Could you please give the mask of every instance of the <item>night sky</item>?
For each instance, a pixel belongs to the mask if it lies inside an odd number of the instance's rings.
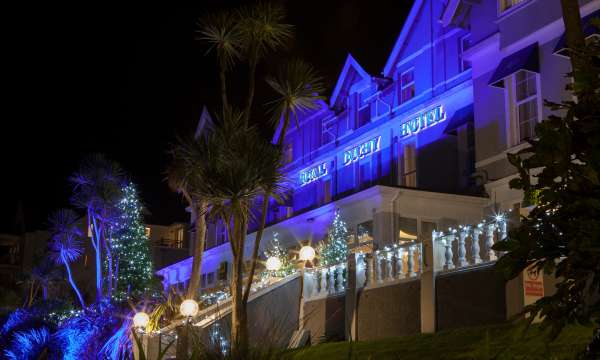
[[[54,209],[68,205],[70,189],[67,179],[87,153],[101,152],[120,163],[140,189],[142,199],[151,215],[146,218],[148,222],[166,224],[187,219],[182,200],[168,189],[163,173],[169,159],[166,152],[177,135],[194,131],[203,104],[213,105],[218,88],[214,59],[194,37],[198,16],[218,7],[234,6],[241,1],[214,1],[197,1],[196,7],[177,7],[171,2],[162,2],[161,6],[152,4],[94,7],[92,3],[31,5],[5,12],[8,22],[5,31],[3,85],[5,91],[0,140],[2,179],[0,190],[0,232],[14,232],[18,202],[23,204],[25,222],[28,230],[42,229],[48,214]],[[287,2],[288,22],[296,26],[296,37],[289,49],[270,62],[298,55],[313,64],[326,80],[329,90],[325,95],[329,96],[349,51],[373,76],[380,74],[413,1],[381,1],[337,0],[303,1],[291,0]],[[259,80],[264,79],[265,67],[259,72]]]

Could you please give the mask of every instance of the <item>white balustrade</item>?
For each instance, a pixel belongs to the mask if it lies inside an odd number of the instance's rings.
[[[459,267],[464,267],[468,265],[469,265],[466,258],[466,240],[469,230],[469,228],[470,227],[466,226],[461,228],[459,232],[458,243],[458,259]]]
[[[375,252],[376,272],[376,279],[377,283],[381,283],[383,282],[382,265],[382,264],[384,260],[379,250],[378,250],[376,251]]]
[[[491,223],[490,223],[486,225],[485,230],[486,230],[485,235],[485,248],[487,253],[487,257],[489,261],[493,261],[497,260],[496,254],[492,248],[494,244],[494,236],[495,224]]]
[[[335,292],[335,266],[332,266],[327,269],[328,279],[328,290],[330,294]]]
[[[394,253],[388,249],[386,252],[386,259],[385,257],[386,263],[386,274],[385,281],[389,281],[394,279],[393,272],[393,263],[392,261]]]
[[[480,256],[480,250],[479,241],[482,231],[482,225],[480,224],[473,228],[472,239],[471,249],[472,255],[473,261],[472,259],[473,264],[478,264],[482,262],[482,260]]]
[[[321,295],[325,296],[327,293],[327,279],[328,275],[327,270],[326,268],[321,268],[320,273],[321,274],[320,281],[320,295]]]
[[[445,270],[449,270],[454,269],[453,257],[452,244],[455,238],[455,236],[454,232],[452,232],[444,237],[445,255],[445,261],[444,268]]]
[[[345,288],[343,273],[345,266],[341,264],[340,264],[336,266],[336,291],[339,292],[343,291]]]
[[[403,258],[404,248],[402,247],[398,247],[396,251],[396,277],[399,279],[404,279],[405,277],[404,269],[403,265],[404,263]]]

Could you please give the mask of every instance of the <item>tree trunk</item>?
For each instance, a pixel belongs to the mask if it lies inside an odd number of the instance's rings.
[[[75,292],[82,307],[83,308],[85,308],[85,304],[82,296],[72,276],[72,275],[68,261],[65,259],[64,255],[61,255],[63,263],[65,266],[67,273],[69,282]]]
[[[581,21],[580,11],[578,1],[572,0],[561,0],[563,19],[565,26],[565,32],[567,43],[569,50],[570,58],[573,70],[573,78],[577,81],[581,72],[586,68],[586,60],[581,58],[580,52],[585,46],[585,41]]]
[[[259,224],[259,227],[256,234],[252,256],[251,261],[251,266],[248,274],[248,278],[244,292],[242,301],[245,308],[248,300],[258,260],[258,254],[262,237],[264,230],[266,222],[266,217],[268,210],[269,200],[270,196],[270,192],[266,192],[263,197],[262,212]]]
[[[193,251],[194,253],[193,258],[192,271],[187,293],[187,298],[197,300],[199,296],[199,292],[201,277],[202,258],[205,246],[206,236],[206,210],[207,208],[206,201],[202,200],[196,202],[196,208],[195,213],[196,217],[195,222],[195,243]]]
[[[223,109],[227,109],[229,107],[228,103],[227,94],[226,73],[226,72],[223,66],[222,65],[219,73],[220,77],[221,93],[221,98]]]
[[[248,92],[244,115],[246,120],[245,124],[246,126],[249,122],[251,112],[254,98],[255,88],[255,81],[257,62],[258,62],[257,57],[254,52],[250,59],[249,64]]]
[[[88,217],[93,223],[93,228],[91,241],[95,251],[96,271],[96,302],[99,303],[102,298],[102,276],[101,253],[102,249],[101,244],[101,229],[98,228],[98,222],[93,212]]]
[[[284,121],[281,132],[280,131],[278,142],[277,140],[277,144],[280,148],[283,144],[283,140],[284,142],[285,135],[289,126],[290,120],[290,112],[291,112],[289,108],[287,108],[285,113],[284,116]]]
[[[246,221],[241,213],[234,208],[234,235],[231,244],[233,255],[232,277],[230,283],[230,288],[232,301],[231,324],[231,353],[234,359],[244,359],[247,352],[248,346],[247,320],[247,316],[243,302],[242,286],[243,282],[244,243],[247,226]]]

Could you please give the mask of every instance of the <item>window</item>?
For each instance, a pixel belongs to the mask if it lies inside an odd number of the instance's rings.
[[[207,274],[207,285],[212,285],[214,283],[215,273],[213,272],[211,272]]]
[[[415,93],[414,73],[414,69],[410,69],[410,70],[403,72],[400,77],[400,103],[404,103],[414,97]]]
[[[323,145],[327,144],[331,142],[335,139],[335,132],[336,118],[329,118],[331,119],[324,120],[322,124],[322,140],[321,144]]]
[[[370,108],[369,103],[367,103],[363,105],[358,109],[358,128],[359,128],[370,122]]]
[[[215,246],[217,246],[223,244],[227,241],[227,228],[225,224],[221,221],[219,221],[217,225],[216,232],[216,242]]]
[[[151,234],[151,228],[147,227],[145,227],[145,233],[146,237],[148,237],[149,238]]]
[[[539,75],[533,72],[522,70],[507,79],[507,85],[509,109],[509,146],[515,146],[535,136],[535,125],[539,122],[541,105],[539,93]]]
[[[464,54],[470,47],[470,34],[467,34],[460,38],[459,43],[459,59],[460,71],[462,72],[467,70],[471,68],[471,63],[468,61],[464,59]]]
[[[357,225],[357,235],[358,243],[360,244],[374,240],[373,239],[373,222],[374,221],[371,220],[367,221]]]
[[[402,184],[407,187],[417,187],[417,166],[416,147],[414,142],[403,145],[403,169]]]
[[[285,164],[290,163],[293,161],[293,144],[289,143],[290,144],[286,144],[284,152],[284,162]]]
[[[328,179],[327,179],[322,182],[323,186],[323,202],[325,203],[329,203],[331,200],[331,178],[330,178]]]
[[[527,0],[498,0],[499,8],[499,13],[501,14],[506,11],[513,8],[522,3],[526,1]]]
[[[182,248],[183,246],[183,237],[184,231],[183,226],[175,231],[175,246],[178,248]]]

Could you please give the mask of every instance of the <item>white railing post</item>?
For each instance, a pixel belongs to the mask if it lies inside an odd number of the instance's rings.
[[[482,233],[482,224],[479,224],[473,228],[472,243],[472,248],[473,264],[478,264],[482,262],[482,260],[480,256],[480,249],[479,242],[480,236]]]
[[[495,224],[491,223],[489,223],[486,227],[485,250],[487,257],[489,261],[495,261],[497,258],[494,251],[492,247],[494,244],[494,236]]]
[[[445,263],[444,268],[445,270],[449,270],[454,269],[453,257],[452,244],[455,238],[455,236],[452,230],[451,230],[450,234],[446,235],[444,238],[445,244],[444,242],[445,250]]]
[[[323,267],[324,268],[321,268],[320,290],[320,294],[322,295],[326,295],[327,293],[327,268]]]
[[[307,271],[307,269],[303,269],[305,270],[302,270],[303,274],[303,284],[304,296],[302,296],[306,299],[310,299],[312,297],[313,283],[313,278],[312,273],[311,271]]]
[[[459,267],[463,267],[468,266],[468,263],[466,257],[466,250],[465,241],[469,230],[469,226],[464,226],[460,228],[460,229],[458,241],[458,265]]]
[[[381,283],[383,281],[382,276],[382,257],[379,250],[378,249],[375,253],[376,271],[376,279],[377,283]]]
[[[393,274],[393,260],[392,262],[393,253],[391,250],[387,250],[386,253],[386,281],[390,281],[394,279]]]
[[[403,248],[399,246],[396,252],[396,263],[397,279],[401,279],[405,278],[405,275],[403,267]]]
[[[344,284],[344,280],[343,275],[344,265],[342,264],[338,264],[336,267],[336,274],[337,282],[336,280],[337,285],[336,287],[336,291],[340,292],[344,290],[345,289]]]
[[[408,276],[411,277],[416,276],[416,274],[414,271],[414,245],[410,245],[408,248],[407,259],[407,266]]]
[[[334,266],[332,266],[328,268],[329,281],[328,292],[329,294],[333,294],[335,291],[335,271],[336,267]]]
[[[368,254],[366,263],[367,269],[367,274],[366,279],[367,285],[373,285],[375,282],[376,277],[375,270],[375,262],[376,262],[374,254]]]

